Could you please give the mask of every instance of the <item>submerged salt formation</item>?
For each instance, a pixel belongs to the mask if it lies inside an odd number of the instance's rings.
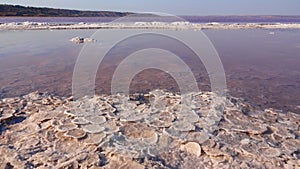
[[[62,98],[36,92],[22,97],[2,99],[0,103],[0,134],[0,168],[10,167],[21,168],[31,168],[35,167],[46,168],[300,168],[300,161],[300,115],[292,113],[284,114],[277,110],[269,109],[262,111],[255,108],[239,99],[228,96],[223,110],[217,105],[211,106],[212,101],[218,97],[212,92],[200,93],[191,93],[192,102],[188,106],[192,109],[186,112],[180,111],[181,104],[179,95],[172,93],[158,90],[145,94],[135,94],[130,96],[118,95],[102,95],[91,98],[86,97],[75,101],[71,98]]]
[[[91,38],[76,37],[75,37],[70,40],[70,41],[77,44],[84,43],[89,43],[96,42],[96,40]]]

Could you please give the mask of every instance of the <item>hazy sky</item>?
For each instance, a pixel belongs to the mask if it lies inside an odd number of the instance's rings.
[[[25,5],[26,6],[39,6],[48,7],[65,8],[74,9],[97,10],[127,11],[134,12],[160,12],[172,14],[177,15],[250,15],[300,15],[300,0],[150,0],[88,0],[0,0],[0,3]]]

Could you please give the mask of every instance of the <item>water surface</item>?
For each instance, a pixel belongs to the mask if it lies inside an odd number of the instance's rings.
[[[235,96],[242,97],[249,101],[249,102],[262,108],[271,107],[299,113],[300,97],[300,30],[277,30],[272,33],[268,30],[207,30],[204,31],[213,43],[218,52],[224,66],[229,93]],[[43,92],[48,92],[63,96],[67,96],[71,95],[72,77],[74,66],[79,53],[83,45],[81,44],[74,44],[68,40],[75,36],[89,37],[97,30],[56,30],[52,31],[46,30],[27,30],[23,31],[0,31],[0,98],[23,95],[36,90]],[[159,70],[149,69],[138,74],[132,82],[131,87],[132,92],[145,92],[157,88],[167,89],[173,91],[178,91],[178,86],[172,77],[166,73]],[[110,85],[109,81],[118,62],[120,57],[122,57],[122,51],[113,56],[105,59],[105,61],[98,71],[96,83],[96,93],[110,93]],[[210,90],[208,77],[204,67],[195,60],[189,53],[185,53],[183,59],[190,66],[197,80],[200,89],[205,90]],[[111,43],[97,38],[99,44]],[[122,49],[123,51],[130,50],[130,46],[125,45]],[[150,40],[149,43],[159,43]]]

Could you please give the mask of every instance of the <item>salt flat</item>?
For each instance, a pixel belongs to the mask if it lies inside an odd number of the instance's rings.
[[[189,106],[193,109],[188,112],[180,112],[178,107],[183,106],[180,102],[180,95],[164,91],[155,90],[147,94],[134,94],[129,96],[121,95],[101,95],[93,97],[85,97],[75,101],[72,97],[68,98],[57,97],[46,93],[31,93],[22,97],[0,99],[1,124],[0,147],[0,168],[8,167],[25,168],[35,167],[46,168],[170,168],[282,168],[300,168],[299,153],[300,141],[299,124],[300,116],[292,113],[285,114],[273,109],[258,110],[246,103],[241,99],[227,96],[225,102],[217,101],[211,106],[213,100],[219,97],[215,94],[210,92],[190,93],[193,98]],[[154,107],[165,107],[158,110]]]

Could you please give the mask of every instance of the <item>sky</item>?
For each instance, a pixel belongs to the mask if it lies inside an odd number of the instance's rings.
[[[300,15],[300,0],[150,0],[82,0],[0,0],[0,4],[15,4],[27,6],[49,7],[73,9],[88,10],[124,11],[133,12],[160,12],[175,15]]]

